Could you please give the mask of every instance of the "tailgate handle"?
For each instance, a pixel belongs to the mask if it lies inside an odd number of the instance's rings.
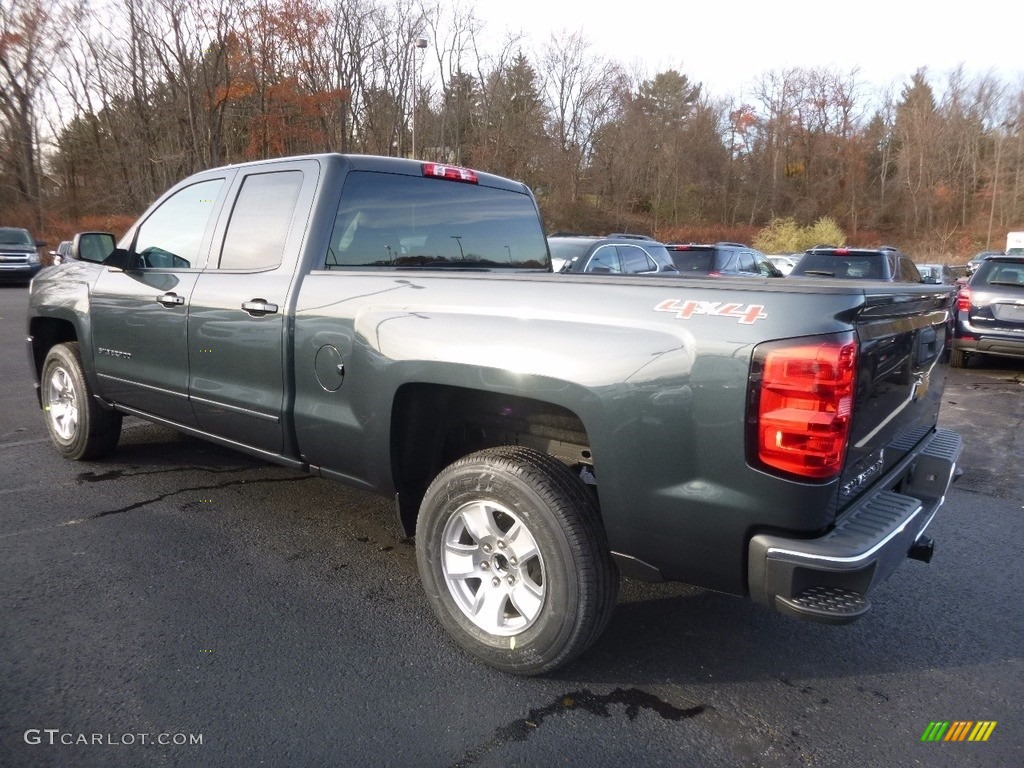
[[[170,292],[157,296],[156,301],[167,307],[171,307],[183,305],[185,301],[184,297],[178,295],[172,292]]]
[[[922,330],[920,334],[918,359],[917,362],[922,363],[934,357],[938,351],[938,335],[935,327],[929,327]]]
[[[259,298],[249,301],[243,302],[241,308],[252,316],[263,316],[269,314],[274,314],[278,312],[278,305],[266,301],[265,299]]]

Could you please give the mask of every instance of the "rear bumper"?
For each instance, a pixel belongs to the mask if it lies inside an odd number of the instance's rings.
[[[984,354],[1005,357],[1024,357],[1024,337],[1003,336],[989,333],[977,334],[974,338],[953,338],[953,349],[969,353]]]
[[[879,483],[878,488],[847,510],[828,534],[817,539],[800,539],[771,534],[758,534],[751,539],[748,551],[748,579],[751,597],[769,608],[802,618],[836,624],[852,622],[870,609],[868,593],[892,574],[915,545],[920,552],[930,552],[930,541],[922,535],[943,502],[949,486],[958,475],[957,461],[963,444],[959,434],[946,430],[938,430]]]
[[[1024,357],[1024,330],[1015,331],[1011,329],[994,329],[973,325],[966,312],[960,311],[958,315],[952,348],[967,353],[972,353],[1011,357]]]

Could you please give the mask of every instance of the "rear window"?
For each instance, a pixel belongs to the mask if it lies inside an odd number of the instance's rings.
[[[884,254],[839,254],[831,252],[807,252],[793,270],[791,275],[808,275],[849,279],[885,279],[886,275],[883,265]]]
[[[564,240],[552,238],[548,240],[549,251],[553,262],[564,262],[564,269],[568,269],[570,265],[584,255],[585,255],[591,244],[591,241]]]
[[[972,285],[986,284],[1003,286],[1007,285],[1024,287],[1024,261],[1010,261],[986,260],[979,268],[973,280],[971,281]]]
[[[677,269],[680,273],[692,272],[698,272],[707,273],[713,270],[714,256],[714,251],[710,250],[678,250],[670,249],[669,252],[674,263]]]
[[[404,175],[352,171],[347,177],[324,263],[326,269],[363,268],[550,269],[547,244],[533,200],[527,194],[480,185]]]

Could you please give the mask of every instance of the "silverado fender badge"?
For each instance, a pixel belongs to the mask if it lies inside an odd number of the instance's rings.
[[[695,315],[705,315],[734,318],[741,324],[752,324],[757,321],[768,317],[763,305],[742,305],[737,303],[714,302],[690,300],[683,301],[673,300],[666,300],[655,306],[654,311],[670,312],[675,313],[678,319],[689,319]]]
[[[97,350],[98,354],[123,359],[129,359],[132,357],[132,353],[124,351],[110,349],[108,348],[98,347]]]

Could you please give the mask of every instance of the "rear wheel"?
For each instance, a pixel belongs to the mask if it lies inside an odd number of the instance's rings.
[[[963,350],[957,349],[952,349],[950,353],[950,366],[954,368],[962,368],[966,367],[967,361],[967,355]]]
[[[41,380],[42,403],[51,440],[59,452],[66,458],[77,460],[97,458],[113,451],[119,439],[122,423],[121,414],[103,408],[96,402],[85,378],[77,341],[56,345],[49,351],[43,366]]]
[[[536,451],[515,446],[483,450],[462,458],[443,470],[429,487],[421,506],[416,535],[418,567],[429,600],[442,625],[462,647],[495,668],[519,674],[540,674],[564,665],[588,648],[603,631],[613,611],[618,589],[618,576],[607,547],[594,502],[581,481],[563,463]]]

